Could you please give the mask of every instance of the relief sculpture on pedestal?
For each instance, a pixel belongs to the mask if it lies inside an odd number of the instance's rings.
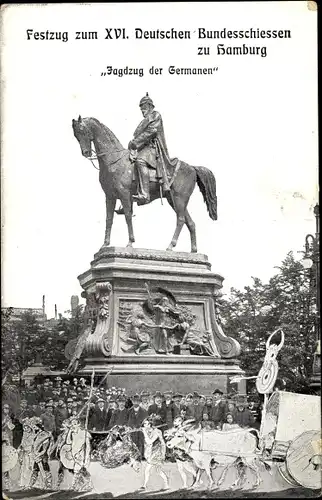
[[[219,357],[217,349],[211,331],[205,331],[195,325],[196,316],[189,307],[177,303],[173,295],[166,290],[161,290],[153,295],[146,283],[147,298],[144,302],[130,306],[122,301],[120,305],[120,317],[125,319],[119,320],[120,342],[122,352],[128,354],[154,354],[169,355],[173,354],[180,355],[197,355]]]

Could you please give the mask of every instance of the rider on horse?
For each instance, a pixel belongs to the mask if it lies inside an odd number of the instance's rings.
[[[135,166],[137,170],[138,182],[138,195],[134,197],[137,201],[138,205],[142,205],[150,202],[149,175],[149,167],[156,171],[156,179],[162,186],[164,194],[170,190],[168,178],[169,167],[174,168],[178,159],[170,160],[165,139],[162,118],[159,112],[154,110],[154,105],[152,100],[147,93],[140,101],[139,105],[144,118],[135,130],[133,139],[130,142],[128,147],[130,151],[130,159],[135,162]]]

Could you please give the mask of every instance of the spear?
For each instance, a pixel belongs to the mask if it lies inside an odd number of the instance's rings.
[[[88,399],[79,412],[77,416],[79,418],[86,406],[88,406],[88,413],[89,411],[89,406],[92,396],[92,390],[93,388],[91,386],[91,391]],[[105,381],[108,375],[112,372],[113,368],[113,367],[109,369],[109,370],[101,381],[98,385],[97,387],[99,388]],[[93,371],[94,373],[94,368]],[[92,375],[93,377],[93,374]]]
[[[95,369],[93,368],[91,379],[91,385],[89,398],[87,404],[87,408],[85,424],[85,431],[87,431],[88,425],[89,414],[90,404],[90,399],[91,401],[93,391],[94,383]]]

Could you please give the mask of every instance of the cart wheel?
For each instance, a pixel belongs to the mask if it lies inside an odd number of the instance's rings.
[[[288,450],[286,457],[286,467],[288,472],[295,481],[301,486],[313,489],[317,489],[321,488],[321,464],[322,460],[321,447],[321,432],[312,430],[303,433],[292,442]]]
[[[298,488],[298,484],[290,475],[284,462],[283,464],[278,464],[277,468],[279,473],[286,482],[293,486],[297,486]]]

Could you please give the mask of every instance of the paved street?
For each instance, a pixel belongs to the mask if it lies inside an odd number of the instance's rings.
[[[15,490],[8,496],[14,500],[40,500],[44,499],[59,500],[87,499],[87,500],[115,498],[197,498],[212,498],[219,497],[236,498],[241,497],[250,498],[283,496],[293,498],[302,498],[319,497],[318,492],[299,487],[295,488],[284,481],[275,466],[271,475],[261,467],[262,482],[259,488],[255,490],[251,489],[254,476],[251,472],[247,471],[247,480],[242,490],[232,491],[230,487],[235,478],[235,471],[231,469],[220,489],[210,491],[206,490],[208,485],[206,476],[202,474],[203,485],[197,489],[183,490],[181,479],[176,464],[170,463],[165,464],[165,471],[168,475],[170,488],[166,491],[160,491],[163,486],[162,480],[155,473],[151,473],[151,481],[148,489],[142,492],[137,490],[142,486],[144,465],[138,474],[128,464],[115,469],[104,469],[99,463],[93,462],[90,467],[94,488],[92,492],[83,494],[72,491],[62,491],[44,492],[39,489],[28,491]],[[50,465],[54,476],[54,488],[57,478],[57,462],[52,461]],[[213,477],[217,480],[223,468],[213,471]],[[66,488],[70,485],[70,479],[67,475],[62,486]],[[189,480],[188,485],[192,482],[191,475]],[[18,471],[16,469],[15,474],[17,478]]]

